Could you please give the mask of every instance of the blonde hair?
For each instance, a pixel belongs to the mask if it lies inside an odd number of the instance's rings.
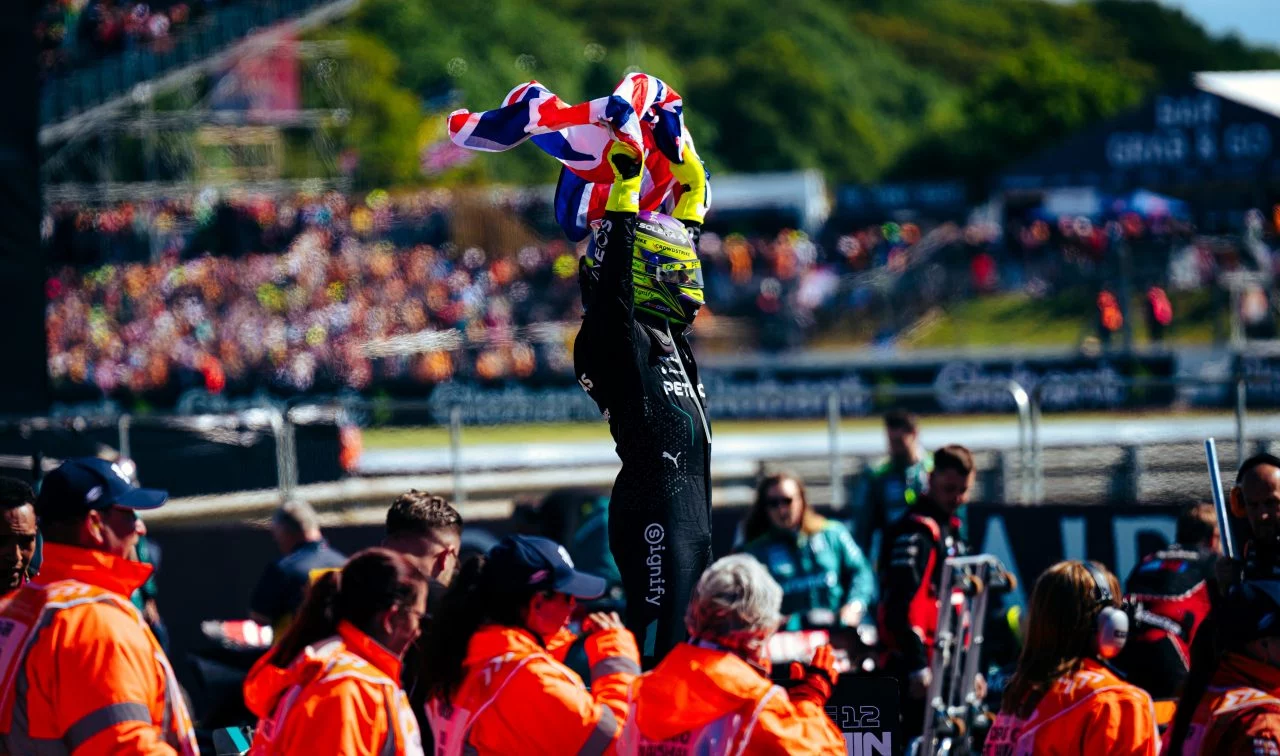
[[[782,589],[761,563],[748,555],[734,555],[718,559],[704,572],[693,590],[686,616],[686,627],[691,637],[722,642],[734,648],[761,643],[776,631],[781,622]]]
[[[1030,716],[1044,695],[1056,680],[1079,670],[1084,660],[1095,656],[1095,622],[1102,606],[1097,600],[1098,590],[1093,578],[1083,563],[1078,561],[1063,561],[1049,568],[1037,580],[1031,598],[1024,647],[1003,699],[1002,711],[1022,717]],[[1104,575],[1113,598],[1121,595],[1118,578],[1094,561],[1094,565]]]

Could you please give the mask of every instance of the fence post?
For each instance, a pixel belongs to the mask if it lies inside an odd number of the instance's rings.
[[[1032,391],[1030,397],[1031,462],[1032,488],[1031,502],[1036,503],[1042,503],[1044,495],[1044,479],[1043,450],[1041,434],[1041,422],[1042,384],[1038,384]]]
[[[1018,415],[1018,463],[1019,503],[1029,503],[1032,492],[1032,482],[1029,475],[1029,460],[1028,439],[1031,423],[1031,413],[1030,400],[1027,392],[1023,386],[1015,380],[1010,379],[1007,386],[1014,400]],[[1001,488],[1002,498],[1005,494]]]
[[[294,441],[294,428],[287,408],[283,413],[271,408],[271,423],[276,442],[278,485],[282,500],[288,500],[292,495],[298,483],[296,452]]]
[[[1237,355],[1236,366],[1235,399],[1235,418],[1236,426],[1235,430],[1237,455],[1237,467],[1249,456],[1246,450],[1247,384]]]
[[[461,406],[455,405],[450,409],[450,449],[453,480],[453,496],[455,505],[462,509],[466,503],[466,492],[463,479],[461,454],[462,418]]]
[[[843,474],[839,450],[839,435],[841,415],[841,398],[838,391],[833,391],[828,396],[828,447],[831,485],[830,502],[833,509],[840,510],[845,506],[845,496]]]
[[[121,458],[127,459],[131,459],[130,433],[131,427],[131,415],[124,413],[117,420],[118,440],[117,450]]]

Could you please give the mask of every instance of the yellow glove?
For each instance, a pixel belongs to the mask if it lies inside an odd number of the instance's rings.
[[[683,190],[674,212],[674,216],[677,220],[694,222],[702,224],[709,205],[707,175],[701,160],[690,141],[685,141],[683,152],[683,163],[669,163],[672,174],[681,185]]]
[[[641,184],[641,170],[643,166],[643,155],[636,148],[625,142],[614,139],[605,155],[606,163],[613,169],[614,179],[606,204],[606,211],[630,213],[638,213]]]

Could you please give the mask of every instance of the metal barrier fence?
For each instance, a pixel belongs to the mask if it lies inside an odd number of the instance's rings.
[[[259,406],[233,414],[44,418],[0,423],[0,432],[28,438],[37,431],[115,448],[122,456],[137,459],[144,483],[176,485],[180,501],[211,492],[198,508],[175,507],[166,515],[180,518],[197,510],[203,518],[226,513],[264,510],[290,495],[301,494],[323,507],[341,508],[386,498],[410,486],[450,492],[457,503],[508,512],[513,501],[564,487],[609,489],[619,465],[604,421],[497,426],[468,423],[468,419],[485,415],[462,403],[351,400],[338,405]],[[1224,469],[1231,470],[1246,454],[1269,447],[1269,438],[1280,430],[1280,412],[1250,411],[1248,380],[1132,379],[1111,387],[1122,391],[1175,390],[1174,406],[1192,404],[1183,394],[1207,391],[1234,398],[1230,406],[1154,414],[1088,413],[1045,418],[1056,387],[1048,380],[1029,389],[1015,380],[993,379],[949,386],[955,396],[1001,396],[1006,413],[978,415],[926,414],[920,418],[922,445],[929,450],[945,443],[961,443],[974,450],[980,476],[974,499],[1012,503],[1173,501],[1205,497],[1201,440],[1211,434],[1220,438]],[[855,478],[886,451],[878,413],[899,403],[938,395],[936,386],[857,387],[804,398],[785,395],[784,389],[762,387],[753,398],[767,409],[775,402],[802,402],[803,420],[725,421],[713,426],[712,484],[717,504],[745,504],[760,474],[786,467],[807,481],[813,502],[845,508]],[[207,490],[192,490],[184,464],[217,482]],[[31,458],[0,457],[0,467],[30,470]],[[594,418],[596,410],[584,393],[581,416]],[[362,448],[356,452],[348,427],[360,427]],[[138,434],[145,434],[146,449],[138,449]]]

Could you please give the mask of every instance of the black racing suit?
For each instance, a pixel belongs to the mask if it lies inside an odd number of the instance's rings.
[[[1130,574],[1125,585],[1125,602],[1130,608],[1132,625],[1127,642],[1113,664],[1126,675],[1127,681],[1144,689],[1156,699],[1174,699],[1179,696],[1190,667],[1190,649],[1194,636],[1214,602],[1217,588],[1214,573],[1217,555],[1206,549],[1188,549],[1175,544],[1147,556]]]
[[[710,432],[703,388],[683,329],[672,329],[664,320],[637,315],[634,307],[632,273],[635,214],[607,212],[596,242],[604,256],[594,291],[583,290],[587,311],[575,343],[575,369],[579,382],[600,408],[608,422],[623,467],[614,484],[609,511],[609,538],[626,597],[626,625],[635,634],[648,669],[685,637],[684,616],[692,589],[711,559]]]
[[[923,731],[924,701],[910,697],[908,677],[929,665],[939,610],[942,571],[946,558],[968,554],[969,548],[960,535],[961,523],[958,517],[945,511],[925,495],[918,503],[885,529],[879,567],[881,581],[879,627],[882,641],[887,649],[883,667],[884,673],[898,679],[900,687],[902,726],[905,734],[911,737]]]

